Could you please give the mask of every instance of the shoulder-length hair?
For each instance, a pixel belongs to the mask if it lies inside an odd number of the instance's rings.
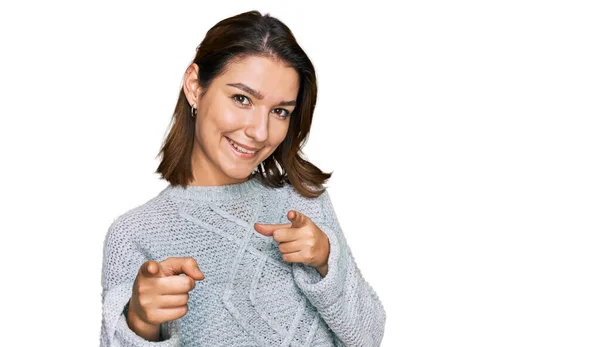
[[[199,66],[199,84],[205,92],[215,78],[224,72],[228,64],[235,60],[250,56],[261,56],[273,58],[290,65],[298,73],[300,84],[296,102],[297,106],[290,116],[289,128],[285,138],[275,151],[258,166],[250,176],[256,175],[264,185],[275,188],[281,187],[288,182],[301,194],[306,197],[317,197],[325,190],[324,183],[331,177],[332,173],[325,173],[303,157],[302,148],[308,138],[317,99],[317,86],[315,70],[309,58],[296,41],[291,31],[284,23],[268,14],[262,15],[257,11],[249,11],[220,21],[209,30],[199,46],[193,62]],[[172,125],[159,153],[162,158],[156,172],[173,185],[187,186],[193,178],[191,162],[195,133],[195,118],[191,117],[191,110],[182,87],[171,121]]]

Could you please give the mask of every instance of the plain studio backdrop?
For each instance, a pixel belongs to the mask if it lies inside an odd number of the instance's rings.
[[[600,260],[599,250],[600,215],[600,51],[600,13],[591,1],[446,1],[333,3],[327,2],[110,2],[35,2],[0,4],[1,230],[0,255],[3,267],[1,306],[3,322],[1,345],[98,346],[101,321],[101,272],[103,239],[113,219],[157,195],[167,184],[155,174],[161,142],[166,134],[185,70],[208,29],[222,19],[252,9],[271,14],[287,24],[316,66],[319,94],[312,131],[305,151],[309,159],[325,171],[335,171],[328,186],[340,222],[363,276],[375,288],[386,308],[387,322],[383,346],[600,346]]]

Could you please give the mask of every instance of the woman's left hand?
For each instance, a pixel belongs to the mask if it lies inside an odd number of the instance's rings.
[[[327,236],[319,227],[314,224],[310,218],[297,211],[292,210],[288,212],[287,217],[292,223],[284,224],[266,224],[254,223],[255,230],[266,236],[272,236],[275,241],[279,242],[279,250],[282,254],[283,260],[287,262],[293,262],[302,263],[313,267],[320,273],[322,277],[326,276],[328,269],[328,260],[330,249],[329,240]]]

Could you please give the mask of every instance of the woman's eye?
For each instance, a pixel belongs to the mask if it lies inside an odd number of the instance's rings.
[[[232,96],[232,97],[236,103],[240,104],[244,106],[250,105],[249,100],[250,102],[249,98],[243,95],[237,94],[235,95]],[[247,100],[248,102],[246,103],[245,104],[244,100]]]
[[[276,112],[280,118],[284,118],[284,119],[289,116],[290,112],[288,110],[279,108],[274,110],[276,111]]]

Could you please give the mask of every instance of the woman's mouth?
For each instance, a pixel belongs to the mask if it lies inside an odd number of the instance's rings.
[[[258,151],[259,150],[251,151],[246,149],[242,147],[232,140],[226,137],[225,137],[230,145],[234,153],[235,154],[239,157],[244,158],[253,158]]]

